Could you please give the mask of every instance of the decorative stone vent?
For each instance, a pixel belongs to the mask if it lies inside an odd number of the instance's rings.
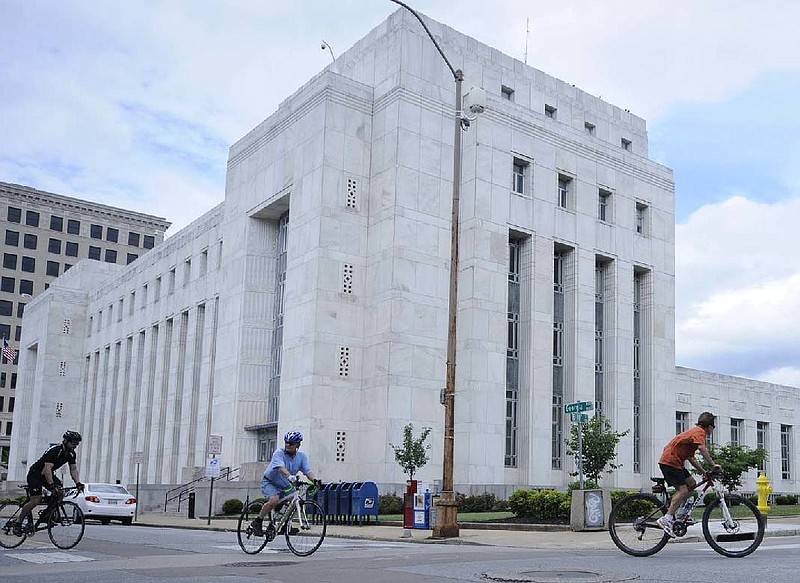
[[[346,446],[346,431],[337,431],[336,434],[335,461],[338,462],[345,462]]]
[[[67,370],[67,365],[66,361],[60,361],[59,366],[59,376],[64,377],[66,376]]]
[[[67,318],[65,318],[63,322],[62,334],[67,335],[69,335],[71,331],[71,319]]]
[[[352,178],[347,178],[346,204],[346,208],[353,209],[357,209],[357,181]]]
[[[63,402],[59,402],[55,404],[55,417],[57,418],[61,418],[63,413]]]
[[[352,294],[353,289],[353,285],[354,265],[345,263],[342,268],[342,287],[341,289],[342,293]]]
[[[343,346],[339,348],[339,377],[348,377],[350,370],[350,348]]]

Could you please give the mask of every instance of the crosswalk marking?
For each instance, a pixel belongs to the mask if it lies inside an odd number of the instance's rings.
[[[6,556],[33,563],[39,564],[58,563],[72,562],[91,561],[95,559],[71,553],[61,552],[38,552],[36,553],[5,553]]]

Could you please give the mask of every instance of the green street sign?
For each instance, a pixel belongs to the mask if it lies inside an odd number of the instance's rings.
[[[578,412],[574,412],[570,414],[571,422],[582,423],[587,423],[589,419],[588,414]]]
[[[589,401],[584,401],[580,402],[575,402],[564,405],[564,412],[572,414],[573,413],[578,413],[586,411],[589,411],[593,409],[593,403]]]

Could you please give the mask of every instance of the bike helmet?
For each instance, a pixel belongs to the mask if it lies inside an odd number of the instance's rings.
[[[75,431],[66,431],[63,435],[63,439],[70,442],[79,443],[83,440],[81,434]]]
[[[284,443],[298,444],[303,441],[303,436],[301,432],[297,431],[290,431],[285,434],[284,439]]]

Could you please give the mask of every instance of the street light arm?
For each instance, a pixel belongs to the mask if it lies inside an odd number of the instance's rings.
[[[419,14],[412,8],[400,0],[389,0],[395,3],[410,11],[421,24],[450,70],[454,78],[454,80],[459,81],[463,80],[463,74],[461,70],[455,70],[447,58],[436,40]]]

